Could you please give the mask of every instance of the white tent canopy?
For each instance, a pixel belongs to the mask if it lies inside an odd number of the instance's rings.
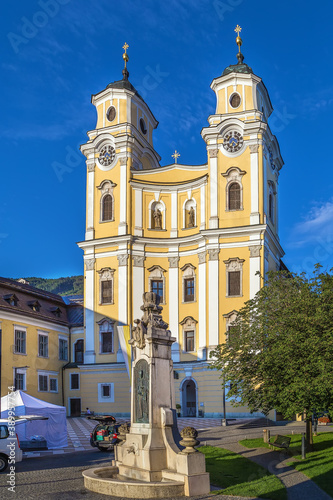
[[[46,440],[49,449],[62,448],[67,447],[67,431],[66,408],[62,406],[58,406],[41,400],[31,396],[19,390],[1,398],[1,418],[8,418],[8,409],[14,407],[15,411],[15,416],[30,415],[39,415],[44,417],[48,417],[48,420],[33,420],[24,424],[17,425],[16,431],[20,440],[26,440],[35,435],[43,436]]]

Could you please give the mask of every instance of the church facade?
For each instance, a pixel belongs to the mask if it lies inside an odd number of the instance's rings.
[[[228,340],[236,313],[262,286],[262,277],[266,271],[281,269],[283,253],[278,236],[278,179],[283,163],[276,137],[271,132],[268,121],[273,109],[266,87],[262,81],[243,60],[240,35],[238,30],[238,63],[228,67],[210,85],[216,96],[216,110],[200,133],[207,150],[207,162],[201,166],[178,163],[178,153],[174,154],[175,164],[160,166],[160,158],[153,145],[154,133],[158,123],[149,107],[129,81],[126,65],[128,58],[125,44],[123,79],[110,84],[91,99],[97,111],[96,127],[88,133],[88,142],[80,147],[87,163],[87,220],[85,240],[78,245],[84,250],[85,276],[85,327],[84,340],[84,357],[81,363],[73,363],[66,371],[68,405],[73,398],[81,399],[82,408],[88,407],[97,412],[128,415],[130,410],[130,383],[118,337],[118,325],[133,325],[134,320],[141,317],[142,294],[146,291],[153,291],[160,295],[163,317],[176,340],[172,347],[176,401],[181,407],[182,416],[222,416],[223,393],[219,373],[210,369],[209,353],[215,346]],[[250,416],[247,408],[234,408],[227,402],[227,416]],[[72,391],[71,378],[74,373],[80,380]]]

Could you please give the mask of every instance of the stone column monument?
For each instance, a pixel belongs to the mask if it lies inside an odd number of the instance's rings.
[[[154,293],[147,292],[143,296],[143,316],[141,320],[136,320],[130,341],[133,349],[131,407],[131,425],[129,429],[122,425],[123,441],[115,447],[115,459],[113,467],[84,471],[85,485],[88,489],[116,496],[124,496],[130,498],[164,498],[183,495],[188,496],[206,494],[210,491],[209,475],[205,468],[205,456],[193,448],[197,443],[195,429],[188,427],[183,430],[180,446],[186,447],[181,451],[177,433],[174,391],[173,368],[171,357],[171,345],[176,340],[171,334],[161,316],[162,308],[159,304],[159,297]],[[104,483],[98,487],[96,481]]]

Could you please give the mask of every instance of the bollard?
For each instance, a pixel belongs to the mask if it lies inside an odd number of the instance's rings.
[[[263,432],[263,439],[264,443],[269,443],[270,437],[270,430],[266,429],[264,429]]]
[[[302,459],[306,459],[306,440],[305,433],[302,433],[302,444],[301,448],[302,452]]]

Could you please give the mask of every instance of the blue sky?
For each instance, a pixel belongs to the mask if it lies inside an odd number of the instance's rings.
[[[155,147],[162,157],[161,165],[171,163],[171,153],[177,148],[184,163],[197,164],[206,162],[206,150],[200,132],[215,109],[215,96],[210,87],[211,80],[220,75],[225,67],[236,62],[235,25],[241,24],[245,60],[263,80],[269,92],[275,110],[270,126],[278,138],[285,163],[280,176],[280,239],[286,253],[284,260],[293,271],[309,271],[318,260],[326,268],[333,267],[333,180],[330,137],[333,106],[330,22],[333,12],[333,4],[327,0],[320,3],[320,9],[310,1],[214,0],[127,0],[123,2],[108,0],[52,0],[18,1],[3,3],[0,22],[1,54],[2,119],[0,123],[2,140],[0,218],[0,275],[12,277],[30,276],[57,277],[83,273],[82,253],[75,243],[84,239],[86,167],[78,146],[86,141],[86,131],[94,128],[96,115],[90,98],[112,81],[121,79],[123,43],[128,42],[130,80],[145,99],[160,123],[155,135]],[[59,175],[59,164],[65,165],[66,171]]]

